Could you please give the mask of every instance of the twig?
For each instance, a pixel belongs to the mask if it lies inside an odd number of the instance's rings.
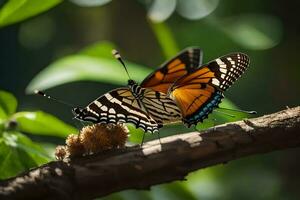
[[[264,153],[277,150],[300,146],[300,107],[296,107],[272,114],[253,119],[230,123],[215,127],[200,133],[194,132],[168,137],[161,139],[161,144],[157,141],[152,141],[145,144],[142,148],[135,147],[107,152],[102,154],[74,159],[68,163],[60,161],[52,162],[31,170],[13,178],[0,182],[0,199],[90,199],[107,195],[111,193],[127,189],[148,189],[153,185],[178,180],[183,180],[188,173],[195,170],[223,163],[250,155]]]

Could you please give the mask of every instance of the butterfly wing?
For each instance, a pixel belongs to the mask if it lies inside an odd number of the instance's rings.
[[[155,91],[151,89],[144,89],[144,96],[142,100],[142,102],[145,107],[147,111],[156,122],[161,126],[164,124],[172,123],[173,122],[177,122],[181,121],[181,112],[176,103],[165,94],[160,92]]]
[[[184,122],[189,126],[198,122],[202,122],[215,107],[217,107],[223,97],[223,92],[231,86],[246,69],[249,64],[249,57],[242,53],[232,53],[212,61],[196,70],[192,73],[184,76],[174,83],[171,87],[169,91],[171,98],[174,99],[181,110]]]
[[[143,82],[141,83],[141,87],[146,88],[150,88],[156,91],[158,91],[166,94],[170,86],[180,77],[189,73],[199,66],[202,62],[202,53],[201,49],[197,48],[190,47],[185,49],[176,56],[170,60],[163,64],[162,64],[160,68],[156,70],[145,78]]]
[[[107,93],[101,96],[97,99],[88,105],[82,112],[82,116],[80,120],[86,121],[90,121],[94,123],[111,123],[115,124],[120,123],[130,123],[134,124],[137,128],[141,128],[143,131],[153,133],[158,131],[158,125],[154,119],[148,115],[147,111],[145,111],[143,107],[137,99],[133,95],[129,88],[118,88]]]

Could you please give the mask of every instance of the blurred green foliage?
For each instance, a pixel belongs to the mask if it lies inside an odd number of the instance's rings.
[[[30,83],[26,89],[26,93],[33,93],[35,89],[43,90],[66,83],[77,81],[82,81],[86,80],[95,81],[99,81],[123,85],[127,85],[127,80],[123,78],[125,73],[116,73],[121,67],[120,63],[112,56],[111,52],[114,46],[113,44],[106,42],[102,43],[98,43],[84,49],[77,54],[68,56],[58,60],[51,64],[38,74]],[[140,81],[142,77],[144,77],[152,71],[140,65],[131,63],[128,62],[128,70],[133,72],[131,78]]]
[[[231,51],[243,51],[251,56],[251,66],[245,76],[226,94],[243,108],[257,109],[262,113],[274,111],[286,105],[297,105],[299,101],[299,68],[294,67],[298,62],[297,33],[295,27],[295,18],[291,9],[295,6],[277,1],[245,1],[229,0],[225,1],[213,0],[167,0],[163,1],[153,0],[120,1],[100,0],[71,0],[67,1],[53,0],[0,0],[0,38],[5,48],[0,49],[1,63],[1,87],[13,92],[20,100],[22,112],[16,112],[17,100],[13,95],[4,91],[0,91],[0,179],[13,176],[27,169],[41,164],[53,159],[53,148],[58,144],[63,143],[63,138],[70,133],[77,133],[75,129],[43,111],[27,111],[39,108],[62,117],[66,121],[71,122],[70,111],[41,98],[24,96],[23,92],[31,93],[35,89],[46,89],[54,95],[76,104],[86,104],[105,92],[118,86],[126,84],[127,77],[119,63],[110,54],[112,48],[120,49],[123,56],[135,62],[126,62],[133,80],[141,81],[153,69],[145,66],[152,66],[175,55],[179,50],[188,46],[200,46],[204,51],[204,60],[208,61]],[[300,183],[298,169],[300,165],[296,158],[300,154],[295,151],[248,158],[192,173],[187,177],[187,181],[153,186],[150,191],[141,191],[129,190],[113,194],[101,199],[117,200],[150,199],[299,199],[300,195],[298,191]],[[196,130],[202,130],[215,125],[248,117],[244,113],[218,109],[204,123],[198,124]],[[192,130],[180,125],[165,126],[160,133],[162,137]],[[144,132],[130,125],[130,142],[139,143]],[[229,108],[238,108],[226,98],[220,106]],[[157,139],[156,135],[147,135],[146,140]],[[57,5],[55,9],[37,16]]]
[[[53,116],[39,111],[35,112],[16,112],[17,106],[17,101],[13,95],[5,91],[0,91],[0,173],[0,179],[3,179],[11,177],[21,172],[48,162],[52,160],[52,156],[36,142],[34,142],[24,133],[31,134],[49,135],[59,137],[65,137],[71,133],[77,132],[76,129],[72,128]]]
[[[3,6],[0,11],[0,27],[8,25],[24,20],[28,18],[36,15],[45,11],[62,2],[62,0],[48,0],[44,1],[36,0],[9,0]]]

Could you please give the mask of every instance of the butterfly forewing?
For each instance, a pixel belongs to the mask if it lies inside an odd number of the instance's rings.
[[[161,65],[161,67],[146,77],[142,83],[141,82],[141,87],[146,88],[150,88],[156,91],[158,91],[166,94],[170,86],[178,79],[184,75],[188,74],[196,68],[199,67],[202,62],[202,53],[201,49],[197,48],[190,47],[190,48],[185,49],[172,59]]]
[[[219,58],[214,61],[213,61],[208,64],[208,68],[213,72],[215,76],[212,80],[212,84],[217,87],[221,90],[224,91],[230,87],[243,73],[249,65],[250,61],[249,57],[245,54],[241,53],[234,53]]]
[[[134,124],[137,128],[141,128],[143,130],[147,132],[153,133],[158,131],[158,125],[154,119],[144,110],[140,103],[133,95],[129,88],[119,88],[101,96],[86,107],[87,112],[82,120],[91,121],[97,123],[114,123],[112,124],[121,123],[130,123]]]
[[[219,58],[204,65],[190,74],[185,75],[173,84],[169,91],[170,96],[174,99],[181,110],[183,117],[183,121],[188,124],[189,127],[192,124],[203,121],[214,108],[217,107],[223,97],[223,92],[234,83],[241,74],[245,71],[249,64],[249,58],[247,55],[240,53],[234,53]]]

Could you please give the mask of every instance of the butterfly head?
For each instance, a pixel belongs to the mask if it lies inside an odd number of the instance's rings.
[[[138,84],[133,80],[129,79],[128,81],[128,85],[131,86]]]

